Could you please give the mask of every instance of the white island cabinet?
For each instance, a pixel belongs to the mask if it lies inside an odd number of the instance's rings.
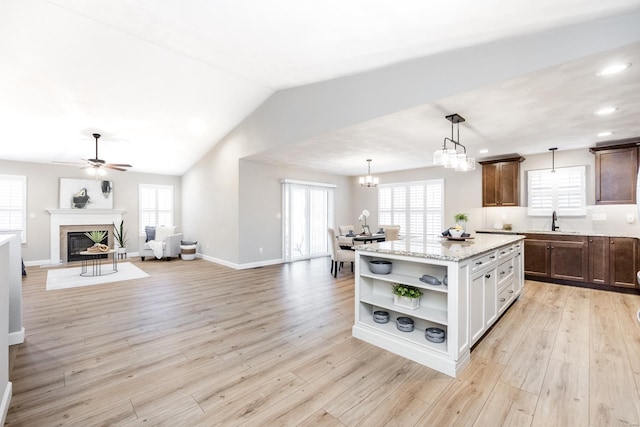
[[[355,320],[352,332],[354,337],[430,367],[453,377],[469,362],[471,348],[520,294],[524,283],[523,268],[523,236],[487,234],[463,241],[442,239],[426,240],[400,240],[356,247],[355,292]],[[393,303],[392,285],[397,283],[421,288],[420,307],[414,310]],[[391,274],[377,274],[370,272],[369,261],[386,260],[392,263]],[[426,340],[425,333],[426,328],[438,328],[445,332],[445,342],[436,343]],[[410,332],[400,331],[395,324],[398,317],[410,317],[414,323],[414,330]],[[373,318],[374,311],[386,311],[389,315],[389,323],[376,323]],[[419,279],[426,274],[446,283],[430,284]]]

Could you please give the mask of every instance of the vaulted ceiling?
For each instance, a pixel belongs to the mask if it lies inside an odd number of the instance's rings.
[[[110,162],[134,164],[134,171],[180,175],[276,91],[360,73],[452,50],[512,37],[553,30],[575,24],[640,12],[640,0],[498,1],[423,2],[353,1],[191,1],[1,0],[0,9],[0,159],[42,162],[70,162],[94,156],[93,132],[101,133],[100,157]],[[614,130],[610,140],[640,135],[640,40],[583,58],[573,59],[504,81],[461,93],[291,144],[287,149],[257,154],[255,160],[308,167],[351,176],[363,172],[364,160],[372,151],[385,156],[383,171],[430,166],[430,155],[448,134],[449,126],[443,115],[458,112],[469,120],[461,129],[461,138],[473,156],[480,157],[479,149],[490,149],[488,156],[519,151],[523,154],[546,151],[551,145],[565,149],[589,146],[598,141],[597,132]],[[595,75],[599,68],[614,60],[634,63],[625,73],[605,79]],[[620,108],[611,120],[595,120],[592,111],[611,102]]]

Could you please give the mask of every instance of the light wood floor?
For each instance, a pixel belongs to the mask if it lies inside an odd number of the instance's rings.
[[[640,296],[555,285],[528,281],[523,295],[472,352],[470,364],[456,380],[350,337],[353,318],[353,276],[348,269],[333,279],[326,259],[238,271],[200,260],[134,262],[152,277],[89,287],[45,292],[46,269],[30,268],[23,284],[26,343],[10,348],[11,379],[15,388],[6,424],[20,426],[166,425],[171,426],[251,425],[316,426],[386,425],[403,426],[603,426],[640,425],[640,325],[636,318]]]

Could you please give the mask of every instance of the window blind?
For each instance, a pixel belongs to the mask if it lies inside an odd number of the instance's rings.
[[[380,184],[378,191],[378,223],[386,225],[400,225],[401,234],[414,237],[423,237],[440,234],[443,226],[444,192],[444,180],[429,180],[408,183]]]
[[[144,226],[174,225],[173,203],[173,186],[167,185],[159,185],[139,184],[139,221],[140,233],[144,233]]]
[[[554,173],[549,169],[528,171],[528,216],[549,216],[555,210],[557,215],[568,216],[581,216],[586,215],[586,167],[584,165],[575,167],[557,168]]]
[[[5,230],[21,230],[21,242],[26,244],[26,231],[27,223],[26,219],[27,199],[27,195],[26,176],[10,175],[0,175],[0,229]]]

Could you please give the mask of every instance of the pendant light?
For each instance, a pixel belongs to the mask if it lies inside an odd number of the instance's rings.
[[[549,148],[549,152],[550,150],[552,154],[552,166],[551,173],[555,173],[556,172],[555,167],[555,152],[557,149],[557,147],[552,147],[554,148]]]
[[[434,164],[443,166],[446,168],[453,168],[457,171],[470,171],[475,170],[475,158],[467,156],[466,147],[459,142],[459,123],[466,122],[464,118],[458,114],[453,114],[444,117],[451,122],[451,138],[445,137],[443,143],[442,149],[436,151],[433,158]],[[457,140],[454,139],[454,124],[456,125],[457,131]],[[447,142],[451,142],[453,144],[453,148],[447,148]],[[458,147],[462,147],[463,152],[458,154]]]
[[[365,187],[377,187],[379,182],[378,178],[372,176],[370,170],[370,166],[372,159],[367,159],[368,165],[368,172],[366,176],[362,177],[359,178],[359,182],[361,186]]]

